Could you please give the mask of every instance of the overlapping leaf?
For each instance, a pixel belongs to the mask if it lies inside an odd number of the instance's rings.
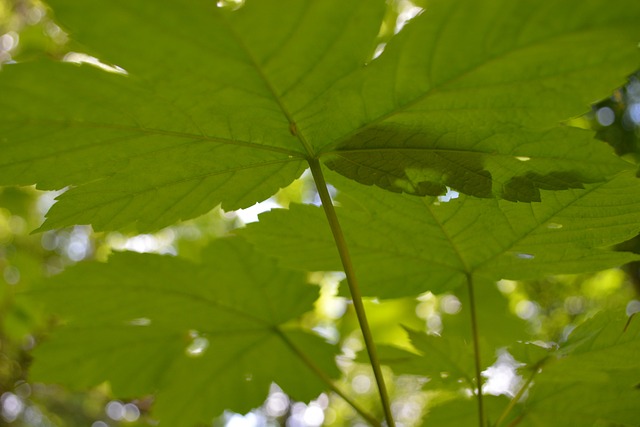
[[[50,213],[45,229],[86,222],[98,229],[116,229],[135,223],[140,230],[152,230],[204,213],[220,202],[227,209],[243,208],[267,197],[300,175],[308,158],[319,158],[345,176],[388,189],[421,195],[443,193],[447,186],[481,197],[497,196],[509,200],[539,200],[541,189],[566,189],[601,180],[627,166],[586,132],[555,127],[560,121],[585,109],[589,102],[604,96],[639,64],[636,46],[640,36],[637,24],[640,5],[571,0],[560,4],[528,0],[514,4],[506,0],[437,0],[391,41],[379,59],[371,60],[385,5],[383,1],[252,0],[233,13],[205,0],[158,5],[154,2],[53,0],[52,5],[61,22],[82,45],[73,46],[126,69],[127,75],[110,74],[97,69],[57,63],[8,65],[0,78],[0,128],[3,157],[0,167],[0,184],[37,184],[46,190],[72,186]]]
[[[166,425],[194,425],[199,421],[206,421],[228,409],[245,412],[263,402],[273,380],[297,399],[307,400],[315,397],[327,387],[314,371],[322,372],[329,378],[339,374],[334,363],[335,349],[317,336],[283,324],[312,308],[318,292],[306,284],[304,274],[281,269],[272,261],[253,252],[246,243],[233,239],[216,242],[204,252],[201,266],[167,256],[121,253],[113,255],[108,264],[86,263],[70,269],[31,293],[33,297],[44,302],[69,323],[36,350],[32,376],[37,380],[62,383],[79,389],[109,380],[116,395],[129,398],[158,392],[154,412]]]
[[[337,177],[332,178],[339,190],[343,190],[341,201],[345,208],[337,208],[364,294],[385,298],[412,295],[430,290],[437,293],[456,287],[472,276],[477,280],[523,279],[556,273],[574,273],[598,270],[623,264],[637,258],[632,254],[609,251],[603,248],[635,236],[640,230],[640,185],[634,175],[625,173],[608,182],[590,185],[584,190],[544,192],[545,202],[538,204],[517,204],[504,201],[461,196],[448,202],[395,194],[372,187],[365,187]],[[264,250],[281,258],[284,264],[314,270],[341,270],[330,232],[319,207],[304,205],[292,205],[289,210],[277,210],[262,214],[259,223],[250,224],[243,234]]]

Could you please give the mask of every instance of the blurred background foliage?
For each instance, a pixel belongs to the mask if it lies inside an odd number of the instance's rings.
[[[78,262],[94,259],[104,261],[113,250],[165,253],[197,260],[201,249],[211,240],[231,233],[246,222],[255,220],[258,211],[276,207],[287,207],[290,202],[319,203],[312,182],[306,175],[259,206],[243,211],[227,213],[217,209],[202,217],[151,234],[94,233],[90,227],[81,226],[42,233],[33,232],[42,223],[44,214],[54,201],[55,194],[39,192],[34,188],[0,188],[0,424],[14,427],[61,426],[149,426],[157,424],[148,414],[154,398],[141,395],[130,401],[115,400],[107,384],[81,392],[74,392],[52,385],[31,383],[27,375],[30,362],[29,351],[48,336],[57,319],[17,295],[42,277],[53,275]],[[552,276],[529,282],[502,281],[482,297],[494,299],[506,309],[485,313],[484,325],[501,329],[505,339],[522,339],[561,342],[580,321],[600,309],[626,306],[628,312],[640,311],[640,263],[633,263],[622,268],[588,275]],[[300,321],[343,349],[338,362],[344,374],[339,385],[375,414],[377,397],[369,366],[356,357],[363,348],[355,315],[348,301],[336,296],[340,273],[315,273],[308,278],[322,289],[314,312],[309,313]],[[462,315],[466,305],[464,295],[426,293],[417,298],[386,301],[367,301],[372,332],[379,342],[412,349],[405,331],[401,326],[440,334],[465,333],[468,324]],[[59,59],[68,58],[67,35],[55,22],[46,6],[38,0],[0,0],[0,64],[32,60],[43,56]],[[364,425],[349,406],[336,396],[323,394],[311,402],[292,402],[274,383],[263,406],[246,415],[227,413],[214,422],[214,426],[273,426]],[[608,98],[594,105],[592,110],[572,124],[593,128],[598,138],[612,145],[618,154],[636,162],[640,156],[640,73]],[[426,379],[408,375],[396,376],[386,368],[394,410],[399,425],[417,426],[431,403],[447,397],[430,391]],[[404,0],[392,0],[380,34],[379,53],[389,38],[422,9]],[[487,391],[506,395],[518,379],[512,362],[502,353],[494,355],[496,363],[484,373],[488,376]],[[619,248],[640,253],[640,239],[633,239]]]

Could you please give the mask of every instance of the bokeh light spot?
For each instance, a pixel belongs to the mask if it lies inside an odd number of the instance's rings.
[[[120,421],[124,418],[125,410],[124,406],[121,402],[117,401],[110,401],[106,406],[105,410],[108,417],[116,421]]]
[[[267,400],[266,405],[266,410],[269,416],[274,417],[279,417],[283,415],[287,412],[289,405],[289,401],[288,396],[281,392],[276,392],[271,394]]]
[[[523,300],[518,303],[515,308],[516,314],[521,318],[525,320],[530,319],[538,313],[538,309],[537,305],[533,302],[528,300]]]
[[[640,124],[640,103],[637,103],[630,105],[628,109],[628,113],[631,120],[636,124]]]
[[[359,374],[354,377],[351,382],[351,386],[354,391],[359,394],[364,394],[368,392],[371,388],[371,380],[368,376],[363,374]]]
[[[596,113],[596,118],[599,123],[603,126],[609,126],[614,123],[615,119],[615,114],[613,110],[609,107],[603,107],[598,109]]]
[[[324,420],[324,413],[322,409],[316,404],[311,403],[304,412],[303,419],[306,425],[310,427],[314,427],[321,426]]]
[[[454,314],[458,313],[461,309],[461,303],[459,299],[453,295],[445,295],[441,300],[441,306],[443,311],[448,314]]]
[[[22,412],[24,408],[24,404],[20,398],[16,395],[9,392],[4,392],[0,398],[0,412],[3,419],[10,423],[16,420]]]
[[[140,416],[140,411],[138,407],[134,404],[132,403],[128,403],[124,405],[124,409],[123,418],[125,421],[132,422],[137,421]]]

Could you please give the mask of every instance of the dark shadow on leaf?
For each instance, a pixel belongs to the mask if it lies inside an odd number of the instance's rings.
[[[337,147],[324,162],[328,167],[346,177],[366,185],[374,185],[392,192],[401,192],[419,196],[438,196],[446,193],[449,188],[468,195],[483,198],[499,198],[516,202],[541,202],[540,190],[560,190],[584,188],[583,183],[596,182],[577,172],[550,170],[550,165],[539,160],[499,153],[498,147],[484,146],[480,152],[468,147],[478,146],[471,140],[465,140],[454,135],[431,135],[423,130],[395,125],[367,129]]]
[[[419,196],[438,196],[446,193],[448,187],[473,196],[484,198],[492,197],[492,180],[491,173],[483,168],[483,154],[463,150],[441,149],[435,146],[436,139],[423,132],[397,127],[381,127],[368,129],[341,145],[325,163],[328,167],[345,176],[367,185],[374,185],[393,192],[402,192]]]
[[[562,171],[560,172],[553,172],[543,175],[531,171],[523,176],[516,176],[512,178],[504,185],[501,197],[506,200],[517,202],[541,202],[540,189],[556,191],[570,189],[580,189],[584,188],[583,183],[588,181],[573,172]]]

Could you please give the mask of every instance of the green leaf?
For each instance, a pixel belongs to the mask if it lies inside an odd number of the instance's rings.
[[[556,353],[554,358],[550,359],[535,378],[529,393],[529,398],[522,404],[522,426],[564,426],[568,425],[603,426],[639,426],[637,404],[640,393],[640,362],[637,356],[640,351],[640,323],[634,318],[626,328],[627,318],[621,313],[602,312],[578,327]]]
[[[262,403],[273,380],[296,399],[310,400],[328,387],[313,371],[318,370],[331,377],[339,375],[334,360],[336,349],[318,337],[297,328],[286,327],[285,323],[311,309],[318,294],[311,286],[305,286],[304,274],[281,269],[271,260],[258,255],[239,239],[215,241],[204,253],[202,264],[196,265],[173,257],[117,252],[108,264],[83,263],[55,277],[30,294],[67,319],[68,324],[57,331],[52,339],[37,348],[32,373],[34,380],[62,383],[75,388],[82,388],[109,381],[117,396],[132,397],[158,392],[155,409],[158,418],[169,425],[192,425],[197,421],[208,421],[226,409],[245,412]]]
[[[542,342],[517,342],[511,344],[508,349],[509,352],[513,357],[517,361],[525,364],[524,370],[531,369],[538,370],[540,365],[545,362],[548,357],[556,350],[552,345]]]
[[[476,129],[463,136],[457,130],[443,136],[431,135],[421,127],[413,125],[391,126],[364,131],[334,151],[326,161],[328,167],[348,177],[368,185],[374,184],[388,190],[421,196],[445,194],[449,188],[477,197],[486,198],[496,197],[511,201],[541,202],[541,190],[560,190],[583,187],[583,183],[596,182],[630,166],[614,156],[609,147],[595,145],[591,135],[581,129],[559,128],[544,132],[532,133],[519,129],[507,135]],[[569,146],[571,150],[566,152],[564,148]]]
[[[613,376],[608,383],[593,384],[588,382],[587,385],[577,382],[559,387],[557,384],[541,383],[531,390],[531,399],[523,410],[523,419],[517,426],[530,427],[540,427],[544,426],[555,427],[574,425],[605,427],[636,427],[640,426],[638,419],[638,400],[640,396],[640,391],[634,387],[637,383],[633,384],[627,376]]]
[[[589,141],[590,136],[576,130],[553,128],[560,122],[583,112],[588,104],[607,95],[612,88],[623,83],[625,75],[616,70],[626,69],[628,74],[640,63],[637,47],[640,33],[636,23],[640,13],[640,6],[620,3],[610,7],[608,2],[571,0],[558,3],[529,0],[514,3],[508,0],[429,1],[427,9],[390,42],[379,59],[333,88],[326,104],[336,99],[356,114],[347,114],[331,109],[316,113],[332,124],[327,142],[329,167],[364,184],[374,184],[392,191],[423,195],[445,194],[447,186],[478,197],[500,197],[510,200],[539,201],[539,189],[571,188],[610,173],[616,163],[609,151]],[[592,170],[586,163],[594,164],[604,162]]]
[[[87,222],[99,230],[134,226],[148,232],[204,213],[221,202],[224,209],[242,208],[264,199],[299,176],[309,160],[318,158],[347,177],[392,190],[422,195],[443,193],[447,186],[475,196],[531,201],[540,200],[540,191],[573,188],[604,179],[627,166],[606,146],[580,130],[554,127],[562,120],[579,113],[592,101],[604,95],[638,64],[636,45],[640,35],[637,25],[640,6],[568,0],[557,6],[530,0],[515,5],[506,0],[438,0],[391,39],[381,56],[372,60],[386,2],[381,1],[254,0],[232,12],[206,0],[158,5],[154,2],[52,0],[52,7],[75,41],[71,46],[118,67],[115,74],[89,67],[47,62],[6,66],[0,81],[0,146],[4,154],[0,166],[0,185],[36,184],[43,189],[70,188],[49,213],[43,230]]]
[[[428,376],[431,380],[428,385],[445,386],[458,388],[462,385],[457,381],[463,379],[467,382],[461,386],[473,387],[474,367],[474,359],[472,343],[468,338],[471,332],[470,306],[466,288],[462,288],[456,294],[461,304],[459,312],[452,314],[440,311],[442,330],[439,335],[421,333],[406,327],[411,343],[420,354],[413,353],[396,347],[385,345],[379,346],[380,362],[391,367],[396,374],[406,374]],[[492,283],[475,283],[476,304],[480,307],[476,315],[476,321],[481,331],[486,331],[480,338],[481,365],[486,368],[496,361],[497,349],[507,346],[513,346],[516,341],[530,339],[527,322],[515,316],[509,309],[507,300]],[[523,363],[529,360],[516,359]],[[367,362],[362,358],[361,363]]]
[[[421,375],[427,376],[431,379],[430,383],[446,385],[452,385],[456,388],[460,387],[460,381],[464,381],[466,387],[474,387],[474,362],[472,345],[460,335],[450,336],[446,335],[440,336],[430,335],[417,331],[407,330],[412,343],[416,349],[422,353],[422,357],[410,365],[421,365]],[[419,374],[419,372],[408,372],[402,368],[399,373],[408,373]]]
[[[478,425],[478,407],[476,399],[462,398],[458,398],[446,402],[430,409],[426,416],[422,425],[426,427],[437,426],[447,427],[470,426]],[[508,399],[503,396],[484,396],[483,400],[485,411],[490,422],[497,420],[501,411],[508,403]]]
[[[629,357],[634,353],[640,352],[640,322],[636,319],[631,319],[629,326],[625,331],[626,317],[617,313],[602,312],[593,318],[586,321],[574,330],[567,341],[560,348],[553,363],[548,363],[544,371],[547,382],[562,382],[578,380],[582,383],[593,381],[609,381],[609,373],[624,371],[636,372],[640,383],[640,360],[636,357]],[[593,374],[583,375],[589,372]],[[576,377],[583,374],[580,378]]]
[[[458,287],[472,274],[478,280],[523,279],[556,273],[573,273],[594,271],[623,264],[637,258],[633,254],[609,251],[603,248],[633,237],[640,231],[640,185],[632,174],[623,174],[610,181],[589,185],[583,190],[544,192],[545,202],[540,204],[516,204],[504,201],[460,196],[447,202],[432,198],[420,198],[395,194],[372,187],[364,187],[336,177],[331,179],[342,193],[339,202],[348,207],[337,209],[364,294],[384,298],[412,295],[427,291],[438,293]],[[259,223],[250,224],[242,234],[263,250],[279,257],[284,265],[312,270],[341,270],[329,230],[318,207],[293,205],[287,210],[274,210],[261,215]]]
[[[140,231],[152,230],[205,213],[221,202],[225,209],[238,209],[264,200],[299,176],[307,165],[303,158],[313,153],[313,141],[305,140],[295,121],[306,114],[305,106],[340,77],[359,67],[372,53],[386,2],[357,0],[346,5],[338,1],[255,1],[233,13],[217,7],[214,1],[194,0],[184,4],[168,3],[160,8],[152,1],[123,2],[97,1],[89,5],[70,0],[52,1],[59,19],[103,61],[123,67],[129,75],[118,75],[89,67],[58,63],[23,64],[6,67],[0,80],[0,129],[3,157],[0,167],[0,184],[34,184],[44,189],[58,189],[70,185],[75,187],[60,197],[43,229],[90,222],[97,229],[118,229],[135,223]]]
[[[473,284],[474,288],[475,303],[477,308],[476,321],[481,332],[480,343],[481,359],[482,365],[489,366],[496,360],[498,349],[519,341],[531,339],[530,328],[528,322],[516,316],[510,308],[508,299],[498,289],[493,281],[480,281],[476,280]],[[454,336],[468,337],[471,333],[471,317],[470,309],[471,305],[467,286],[456,289],[455,294],[461,303],[460,311],[455,314],[441,313],[443,332],[443,336]]]

